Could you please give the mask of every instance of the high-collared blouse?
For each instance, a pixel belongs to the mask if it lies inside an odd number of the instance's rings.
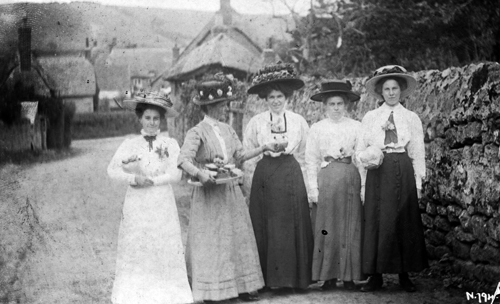
[[[385,103],[377,109],[367,112],[362,121],[362,130],[361,137],[357,144],[356,151],[356,156],[359,162],[358,153],[364,150],[369,146],[375,146],[387,153],[396,153],[407,152],[412,162],[415,173],[416,185],[418,189],[422,188],[422,180],[426,174],[424,136],[422,123],[417,114],[407,109],[400,104],[390,107]],[[385,136],[385,131],[382,126],[387,122],[391,112],[393,112],[394,124],[396,128],[398,141],[396,143],[384,144]]]
[[[176,140],[169,137],[163,134],[157,134],[155,139],[152,143],[152,148],[144,137],[145,133],[141,131],[143,135],[125,140],[120,146],[113,157],[107,169],[108,175],[113,179],[127,182],[131,185],[135,185],[135,175],[140,175],[151,179],[156,186],[180,181],[182,173],[177,167],[177,159],[179,154],[180,148]],[[126,164],[122,163],[135,155],[139,160]]]
[[[293,154],[296,159],[299,163],[304,174],[305,172],[305,148],[307,136],[309,131],[309,127],[305,119],[300,115],[290,111],[285,110],[282,115],[277,116],[268,111],[255,115],[249,122],[244,133],[243,146],[245,150],[251,150],[268,143],[284,141],[288,141],[288,145],[285,151],[276,153],[268,151],[263,154],[276,157],[282,154]],[[253,159],[252,162],[256,162],[262,158],[262,155]]]
[[[328,157],[336,159],[347,157],[352,157],[355,152],[356,143],[361,130],[361,122],[345,117],[343,117],[339,122],[335,122],[329,118],[324,119],[316,123],[311,126],[307,140],[305,155],[306,166],[309,188],[313,194],[317,195],[318,191],[318,183],[317,176],[320,168],[326,167],[329,163],[324,159]]]

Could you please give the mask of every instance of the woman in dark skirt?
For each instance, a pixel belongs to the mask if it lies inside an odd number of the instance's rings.
[[[361,183],[360,173],[352,160],[362,123],[344,116],[350,103],[359,100],[360,96],[351,91],[351,83],[344,81],[330,81],[322,84],[322,91],[310,99],[324,103],[324,111],[326,118],[312,125],[307,141],[305,157],[309,187],[309,201],[314,203],[313,207],[314,225],[314,246],[312,276],[313,280],[324,281],[323,290],[334,288],[338,278],[344,282],[344,288],[352,290],[356,288],[354,281],[364,279],[361,267],[361,256],[363,208],[360,195]]]
[[[277,65],[262,69],[253,80],[253,85],[247,92],[251,94],[257,94],[267,102],[269,110],[254,116],[248,123],[244,136],[244,149],[253,149],[264,144],[277,142],[280,146],[279,152],[266,152],[257,164],[253,177],[250,194],[250,213],[257,243],[265,283],[267,287],[283,287],[305,289],[311,282],[311,273],[313,238],[306,188],[303,178],[305,145],[309,127],[303,117],[284,108],[294,91],[305,85],[295,74],[292,65]]]
[[[368,146],[379,148],[383,153],[383,161],[379,168],[369,170],[366,177],[365,202],[364,206],[365,220],[363,250],[363,271],[371,276],[369,281],[361,290],[366,291],[381,289],[383,283],[382,273],[398,273],[401,287],[408,292],[414,292],[416,288],[408,276],[408,272],[419,272],[428,266],[423,231],[418,203],[421,193],[421,182],[425,175],[425,153],[422,124],[416,113],[408,110],[400,104],[401,99],[411,94],[416,86],[416,79],[409,75],[402,66],[386,66],[377,70],[366,84],[368,93],[384,101],[380,107],[367,113],[363,119],[363,134],[358,143],[356,156],[361,163],[366,161],[364,152]]]

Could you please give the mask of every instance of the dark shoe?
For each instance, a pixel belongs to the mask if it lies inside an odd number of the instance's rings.
[[[257,292],[253,292],[251,293],[243,293],[239,295],[239,299],[246,302],[258,301],[260,300],[259,296]]]
[[[409,278],[407,273],[402,273],[400,274],[399,275],[399,283],[402,289],[406,291],[407,292],[415,292],[416,290],[415,286]]]
[[[356,286],[354,282],[352,281],[344,281],[343,283],[344,289],[349,290],[356,290]]]
[[[361,287],[361,291],[365,292],[369,292],[378,290],[382,288],[383,283],[383,279],[381,274],[375,274],[370,277],[368,281],[365,285]]]
[[[326,291],[336,289],[337,287],[336,282],[337,284],[337,279],[330,279],[325,281],[321,288],[322,291]]]

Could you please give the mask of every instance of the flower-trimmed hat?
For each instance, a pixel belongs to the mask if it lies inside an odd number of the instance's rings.
[[[400,78],[405,80],[407,84],[407,88],[401,91],[400,100],[408,96],[415,90],[417,83],[416,79],[412,76],[407,73],[406,69],[398,65],[387,65],[389,66],[384,66],[376,70],[366,83],[366,88],[368,93],[377,98],[383,100],[383,96],[375,91],[376,84],[383,78],[392,78],[390,77]]]
[[[292,64],[288,64],[279,62],[277,64],[266,66],[258,71],[256,75],[254,76],[252,82],[252,86],[246,91],[250,94],[257,94],[264,88],[268,85],[276,83],[281,83],[287,85],[291,89],[296,90],[301,88],[304,86],[304,82],[300,79],[298,77],[296,73]]]
[[[335,93],[340,93],[347,96],[351,102],[357,101],[360,99],[360,95],[352,91],[352,84],[347,80],[345,81],[337,80],[330,81],[321,83],[321,91],[311,97],[312,100],[322,102],[324,97],[335,95]]]
[[[201,81],[195,85],[196,94],[193,99],[193,103],[200,105],[206,105],[226,101],[230,101],[236,99],[233,82],[228,76],[222,73],[218,73],[209,79]]]
[[[124,107],[131,110],[135,110],[136,106],[140,103],[144,104],[148,104],[157,106],[166,110],[165,117],[176,117],[179,113],[173,108],[173,104],[168,96],[157,92],[149,92],[143,91],[136,94],[133,99],[124,100],[123,103]]]

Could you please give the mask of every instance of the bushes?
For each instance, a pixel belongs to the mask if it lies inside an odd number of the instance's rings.
[[[114,111],[110,112],[82,113],[77,113],[74,118],[72,126],[72,131],[73,139],[90,139],[110,137],[121,136],[129,134],[137,134],[141,129],[141,125],[135,113],[127,111]],[[162,131],[167,129],[165,120],[163,120],[160,127]]]

